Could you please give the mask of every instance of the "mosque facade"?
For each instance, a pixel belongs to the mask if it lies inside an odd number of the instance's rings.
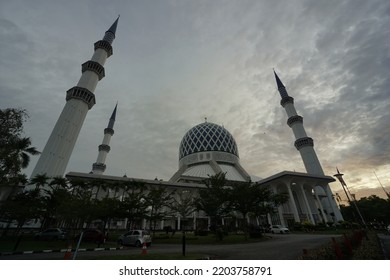
[[[64,173],[81,127],[87,113],[92,107],[95,101],[94,90],[98,82],[104,75],[103,63],[112,53],[111,45],[114,39],[119,17],[106,33],[103,39],[95,44],[95,52],[91,60],[83,64],[82,75],[77,86],[67,92],[67,102],[52,133],[32,175],[45,173],[49,176],[65,176],[70,180],[89,180],[98,179],[113,183],[140,182],[148,188],[162,188],[173,191],[177,194],[186,193],[195,197],[200,189],[206,188],[204,180],[213,175],[224,173],[227,180],[227,186],[236,182],[255,182],[264,187],[270,188],[275,193],[288,193],[288,203],[275,207],[274,212],[266,215],[260,219],[254,219],[237,215],[236,219],[225,218],[220,221],[221,224],[238,223],[240,219],[246,219],[253,224],[266,224],[290,226],[295,223],[307,221],[313,224],[324,223],[333,223],[343,219],[334,199],[329,184],[336,180],[332,177],[325,175],[315,152],[313,139],[308,137],[303,126],[303,118],[297,114],[294,105],[294,99],[289,96],[282,82],[275,72],[276,83],[281,96],[281,105],[287,113],[287,123],[291,128],[296,138],[295,147],[300,153],[306,169],[307,173],[287,171],[282,171],[266,178],[261,178],[248,174],[240,163],[238,148],[235,140],[232,134],[222,126],[206,121],[193,127],[184,135],[179,148],[179,166],[177,172],[167,181],[152,180],[105,175],[105,159],[110,149],[109,142],[114,132],[113,127],[117,108],[116,106],[105,131],[103,142],[99,147],[99,155],[90,173],[70,172],[65,175]],[[191,229],[204,228],[210,226],[210,218],[201,211],[196,211],[186,218],[186,227]],[[171,213],[157,223],[157,229],[169,226],[180,230],[182,216]],[[96,197],[110,196],[114,194],[102,193],[96,188]],[[116,227],[123,228],[127,226],[126,221],[118,221]],[[140,226],[147,228],[147,224],[144,220]]]

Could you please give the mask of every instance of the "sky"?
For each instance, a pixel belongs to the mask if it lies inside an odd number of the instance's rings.
[[[88,112],[66,171],[89,172],[98,155],[98,145],[103,141],[103,131],[117,101],[118,108],[114,135],[110,141],[111,150],[107,157],[105,174],[138,178],[167,180],[177,171],[180,140],[188,130],[206,120],[223,126],[235,137],[242,166],[251,174],[264,178],[285,170],[306,172],[299,152],[295,149],[293,133],[286,123],[287,117],[282,107],[273,74],[273,68],[282,80],[290,96],[294,97],[296,110],[303,118],[307,134],[314,139],[314,146],[325,173],[332,176],[338,167],[351,191],[359,197],[374,194],[385,197],[374,171],[386,189],[390,192],[390,79],[390,0],[274,0],[121,0],[66,0],[0,0],[0,108],[21,108],[27,110],[29,117],[24,126],[25,135],[31,138],[33,146],[42,151],[64,105],[66,91],[76,85],[81,75],[81,64],[93,56],[93,43],[103,38],[105,32],[120,14],[119,22],[113,46],[114,53],[105,63],[105,78],[100,81],[95,91],[96,105]],[[340,184],[336,182],[329,186],[344,199]],[[38,159],[36,155],[25,172],[29,177]]]

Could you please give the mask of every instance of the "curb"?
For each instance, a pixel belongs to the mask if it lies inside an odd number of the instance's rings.
[[[29,251],[25,251],[5,252],[0,252],[0,256],[15,255],[29,254],[44,253],[63,253],[67,252],[68,249],[57,249],[55,250],[43,250]],[[89,249],[83,248],[79,249],[78,252],[95,251],[107,251],[120,250],[124,248],[122,247],[112,247],[110,248],[87,248]],[[72,248],[71,252],[75,252],[77,250],[73,249]]]

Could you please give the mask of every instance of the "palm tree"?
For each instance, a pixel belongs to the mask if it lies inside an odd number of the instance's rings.
[[[38,189],[43,186],[47,185],[48,181],[51,178],[47,176],[45,172],[44,174],[39,174],[35,175],[31,180],[30,178],[30,185],[35,185],[37,190]]]
[[[34,147],[31,147],[31,141],[29,137],[24,137],[26,138],[21,138],[17,140],[14,144],[14,148],[16,153],[17,153],[17,159],[20,163],[21,168],[26,168],[28,165],[30,161],[30,155],[37,155],[41,153]]]
[[[106,191],[107,189],[107,184],[105,180],[101,179],[95,179],[89,182],[93,189],[96,189],[96,193],[94,195],[94,200],[97,201],[99,197],[99,194],[101,190]]]
[[[66,189],[68,185],[68,183],[67,179],[61,176],[54,176],[49,184],[50,187],[52,187],[52,189]]]
[[[11,140],[9,140],[9,143],[4,144],[4,146],[0,147],[0,181],[1,185],[7,185],[12,178],[17,177],[21,170],[22,169],[27,167],[30,161],[30,155],[35,155],[39,154],[35,147],[30,147],[31,143],[30,138],[25,138],[11,137]]]

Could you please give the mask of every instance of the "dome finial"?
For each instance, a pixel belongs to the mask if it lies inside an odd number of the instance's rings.
[[[207,123],[207,117],[205,117],[205,123]]]

